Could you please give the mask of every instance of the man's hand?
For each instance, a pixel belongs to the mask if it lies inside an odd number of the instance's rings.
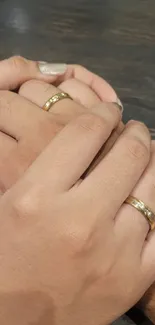
[[[139,212],[128,205],[122,205],[127,196],[131,193],[141,198],[153,208],[155,207],[153,182],[151,176],[155,169],[155,152],[152,156],[150,165],[147,167],[150,157],[150,139],[149,132],[143,124],[135,122],[130,122],[111,150],[95,169],[83,181],[81,177],[106,141],[121,118],[120,112],[114,107],[113,113],[108,106],[99,113],[82,114],[64,127],[16,184],[11,189],[1,196],[0,207],[0,323],[4,325],[24,325],[33,324],[77,325],[81,324],[90,325],[107,325],[135,304],[155,278],[154,233],[146,243],[146,238],[149,228],[148,222]]]

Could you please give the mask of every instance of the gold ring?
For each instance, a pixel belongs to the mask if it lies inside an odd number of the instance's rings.
[[[43,110],[48,111],[49,111],[52,106],[59,101],[63,99],[67,99],[67,98],[72,100],[72,99],[69,94],[68,94],[64,92],[60,92],[62,93],[58,93],[51,97],[45,104],[42,108]]]
[[[125,202],[125,203],[130,205],[132,206],[140,212],[141,212],[141,214],[145,217],[149,224],[150,228],[151,231],[155,229],[155,214],[147,205],[146,206],[144,202],[132,196],[129,196]]]

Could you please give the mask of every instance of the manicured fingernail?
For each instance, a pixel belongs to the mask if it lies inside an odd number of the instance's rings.
[[[122,113],[123,113],[124,109],[123,105],[119,98],[117,97],[116,101],[113,103],[117,104],[121,112]]]
[[[38,66],[41,73],[45,75],[53,75],[53,76],[57,75],[61,75],[65,73],[67,69],[67,65],[65,64],[51,63],[53,64],[49,63],[40,61],[39,63],[38,61]]]

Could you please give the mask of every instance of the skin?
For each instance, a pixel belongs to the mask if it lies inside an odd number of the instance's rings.
[[[83,68],[78,66],[69,66],[64,76],[57,76],[56,82],[56,76],[46,77],[47,81],[56,83],[60,82],[59,88],[64,91],[68,91],[75,101],[74,104],[69,100],[65,100],[66,106],[61,102],[56,104],[56,110],[54,107],[50,115],[38,109],[38,105],[43,106],[47,99],[59,91],[55,86],[44,83],[45,76],[38,74],[36,63],[22,58],[16,57],[0,62],[1,78],[4,76],[4,80],[0,79],[0,85],[1,89],[19,88],[23,81],[33,77],[44,80],[34,80],[27,82],[20,88],[19,92],[21,96],[26,98],[26,100],[17,97],[17,95],[6,91],[0,91],[0,97],[1,107],[3,107],[0,129],[0,146],[1,158],[0,163],[2,171],[0,181],[0,188],[2,192],[9,188],[23,173],[37,156],[49,142],[67,123],[80,114],[90,111],[97,110],[98,105],[103,104],[98,110],[103,110],[105,106],[109,107],[113,110],[110,101],[117,101],[117,96],[113,89],[102,79]],[[103,155],[108,151],[115,141],[117,137],[121,132],[123,128],[121,122],[113,132],[112,136],[107,142],[103,151]],[[15,101],[18,103],[15,111],[14,106]],[[9,103],[9,110],[12,111],[11,116],[7,108]],[[25,106],[25,110],[21,110],[21,106]],[[11,138],[6,136],[6,134],[11,135]],[[36,105],[30,104],[29,100]],[[32,73],[28,76],[29,71]],[[14,128],[10,128],[13,124]],[[7,79],[10,82],[7,84]],[[12,121],[12,114],[14,118]]]
[[[69,87],[71,90],[71,95],[77,101],[78,105],[71,105],[69,101],[67,106],[62,105],[53,107],[55,111],[52,110],[51,119],[43,118],[43,114],[37,113],[38,107],[43,105],[47,99],[57,91],[54,87],[48,85],[41,81],[39,82],[35,81],[26,83],[20,90],[20,95],[25,97],[35,103],[35,106],[31,107],[31,111],[35,112],[31,117],[31,126],[29,120],[27,126],[29,130],[29,134],[21,132],[15,122],[12,129],[10,130],[4,128],[8,125],[4,123],[8,116],[6,115],[1,123],[1,129],[3,127],[5,132],[13,137],[17,140],[18,138],[18,146],[16,141],[11,142],[6,140],[7,145],[3,146],[7,148],[11,147],[4,152],[3,164],[3,178],[1,181],[1,191],[4,192],[19,178],[40,152],[49,142],[50,139],[67,123],[75,116],[77,116],[85,111],[85,107],[94,114],[99,111],[101,116],[101,112],[103,109],[105,113],[107,109],[114,109],[110,105],[101,104],[100,96],[93,93],[91,88],[91,95],[90,92],[90,88],[82,85],[76,80],[71,79],[60,84],[59,88],[65,91],[69,92]],[[150,198],[145,196],[146,191],[145,184],[147,184],[147,187],[152,186],[152,178],[148,177],[149,172],[154,175],[154,168],[151,167],[144,178],[145,182],[141,181],[135,194],[146,202],[149,203]],[[18,100],[9,93],[1,92],[1,98],[3,101],[3,108],[5,108],[6,103],[15,102],[17,107]],[[112,134],[112,137],[109,141],[106,147],[106,153],[111,148],[117,137],[117,133],[121,133],[123,128],[120,124]],[[135,211],[129,209],[133,208],[125,206],[123,208],[125,213],[129,211],[127,215],[132,212],[134,219],[133,223],[135,223],[135,216],[138,222],[137,228],[139,224],[139,213],[137,216]],[[22,126],[27,123],[26,116],[20,116],[20,124],[22,120]],[[12,160],[10,164],[6,164],[11,153]],[[15,168],[13,161],[17,163],[16,167],[18,166],[18,161],[20,168]],[[27,102],[22,102],[24,107],[29,106]],[[75,91],[77,89],[77,94],[81,93],[79,100]],[[31,142],[31,148],[26,146]],[[13,113],[19,115],[19,108],[17,112]],[[36,139],[34,139],[34,132],[36,135]],[[144,222],[146,229],[148,225]],[[18,105],[21,106],[21,100]],[[40,87],[39,91],[37,92],[38,87]],[[82,92],[85,96],[81,96]],[[35,95],[39,94],[39,98]],[[63,111],[67,107],[67,111]],[[40,133],[40,125],[42,133]],[[19,173],[15,173],[17,169]],[[83,108],[80,104],[79,103],[83,104]],[[29,114],[29,109],[26,114]],[[89,100],[87,103],[87,96]],[[32,142],[32,134],[33,136],[33,142]],[[151,200],[150,205],[151,207],[152,201]],[[38,130],[38,124],[39,126],[39,133]],[[36,94],[34,93],[36,88]],[[47,97],[45,99],[45,93]],[[105,156],[105,150],[103,154]],[[52,133],[51,130],[51,125],[52,127]],[[46,112],[38,111],[44,113]]]
[[[136,187],[137,192],[141,187],[141,177],[148,163],[150,148],[150,139],[148,130],[141,124],[132,122],[128,125],[109,153],[93,171],[89,176],[79,183],[80,178],[108,137],[115,125],[118,116],[117,112],[111,115],[109,109],[109,114],[105,124],[104,116],[85,114],[77,118],[66,126],[53,140],[17,183],[1,197],[0,208],[1,223],[0,236],[1,240],[0,251],[2,262],[0,266],[1,315],[1,324],[26,324],[48,320],[48,322],[56,325],[63,324],[67,325],[83,323],[88,325],[97,324],[108,324],[134,304],[143,294],[148,286],[153,282],[155,275],[152,269],[152,263],[155,263],[152,247],[155,240],[154,236],[145,244],[145,240],[148,230],[148,223],[136,213],[134,217],[135,223],[131,219],[130,207],[122,205],[126,196]],[[33,298],[38,291],[41,296],[39,303],[42,307],[42,299],[44,299],[43,310],[31,307],[27,315],[29,297],[33,303]],[[24,311],[24,320],[16,311],[21,307]],[[140,224],[139,230],[135,230],[135,224]],[[128,240],[132,231],[132,243]],[[47,311],[45,303],[47,299],[49,302]],[[9,303],[6,309],[7,296]]]

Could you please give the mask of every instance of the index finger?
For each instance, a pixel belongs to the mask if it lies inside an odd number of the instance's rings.
[[[24,83],[29,80],[34,79],[36,79],[44,81],[50,83],[54,82],[59,76],[64,74],[67,69],[67,65],[65,64],[50,64],[43,62],[32,61],[19,56],[16,56],[0,61],[0,89],[3,90],[13,90],[18,88]]]

